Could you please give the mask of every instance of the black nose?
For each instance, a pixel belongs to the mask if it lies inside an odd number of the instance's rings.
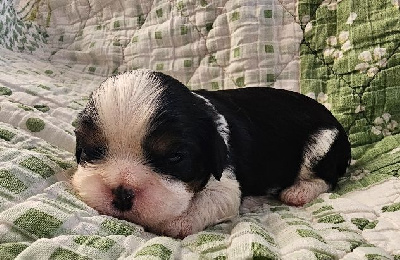
[[[118,186],[117,188],[112,190],[112,193],[114,197],[112,203],[115,208],[121,211],[127,211],[131,209],[133,204],[134,193],[131,189],[127,189],[122,186]]]

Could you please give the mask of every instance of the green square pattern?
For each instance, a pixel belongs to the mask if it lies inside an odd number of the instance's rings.
[[[329,254],[318,252],[314,252],[314,254],[317,260],[327,260],[334,259],[337,258]]]
[[[382,208],[382,212],[391,212],[400,211],[400,203],[396,203],[389,205],[385,206]]]
[[[162,32],[160,31],[156,31],[155,34],[155,39],[162,39]]]
[[[275,82],[275,75],[273,74],[267,74],[267,82]]]
[[[236,47],[233,51],[233,57],[236,58],[240,56],[240,47]]]
[[[22,181],[18,179],[12,174],[9,171],[5,170],[0,170],[0,186],[12,192],[17,194],[27,189],[27,187]]]
[[[312,214],[315,215],[320,214],[322,212],[330,210],[331,210],[335,209],[330,205],[327,206],[326,204],[325,206],[323,206],[317,210],[313,211]]]
[[[354,225],[356,225],[358,229],[362,230],[367,229],[374,229],[377,224],[378,224],[378,220],[370,221],[368,219],[362,218],[352,218],[351,221]]]
[[[87,236],[81,235],[83,236],[79,236],[74,239],[74,242],[80,245],[83,245],[98,249],[101,251],[105,252],[109,250],[112,246],[116,244],[117,243],[113,240],[109,238],[106,238],[98,236]]]
[[[264,10],[264,18],[272,18],[273,14],[272,10]]]
[[[240,12],[236,11],[234,11],[231,15],[231,21],[235,21],[240,19]]]
[[[33,156],[30,157],[20,162],[20,166],[21,166],[30,170],[33,172],[37,173],[39,175],[44,178],[47,178],[55,174],[54,170],[40,159],[37,158]]]
[[[188,32],[188,27],[186,25],[182,25],[180,28],[180,34],[182,35],[186,35]]]
[[[314,231],[310,229],[300,229],[296,230],[298,234],[302,237],[311,237],[316,239],[322,242],[325,242],[323,238],[318,234]]]
[[[28,118],[26,121],[26,127],[32,132],[38,132],[42,131],[45,127],[46,124],[45,123],[42,119],[38,118]],[[38,95],[34,92],[30,92],[29,94],[31,94],[35,96]],[[29,92],[27,91],[26,91],[27,93]]]
[[[237,87],[244,87],[245,85],[245,78],[243,77],[238,77],[235,82]]]
[[[145,18],[144,15],[139,15],[137,18],[137,23],[140,28],[145,22]]]
[[[154,245],[150,245],[143,248],[136,253],[135,257],[142,256],[153,256],[157,257],[162,260],[166,260],[170,259],[171,255],[172,255],[172,251],[163,245],[161,244],[152,244]]]
[[[6,87],[0,86],[0,95],[10,96],[12,94],[12,90]]]
[[[34,111],[34,109],[28,106],[21,104],[19,104],[18,107],[26,111]]]
[[[184,67],[192,67],[192,60],[184,60]]]
[[[338,224],[346,221],[344,219],[340,214],[330,214],[332,215],[327,215],[322,217],[318,219],[318,223],[331,223]]]
[[[5,129],[0,129],[0,139],[2,139],[6,141],[10,141],[15,135],[16,134],[12,132]]]
[[[256,242],[252,242],[251,247],[253,254],[252,260],[253,259],[261,260],[264,259],[273,260],[277,260],[280,258],[266,246],[262,244]]]
[[[179,1],[176,6],[176,7],[178,11],[182,11],[185,7],[185,5],[183,1]]]
[[[51,260],[72,260],[70,259],[77,260],[91,260],[91,258],[84,256],[78,254],[72,251],[62,248],[57,248],[52,254],[50,257]]]
[[[39,238],[49,237],[64,223],[60,220],[44,212],[40,211],[36,209],[30,209],[14,221],[14,225],[23,230]]]
[[[211,31],[213,28],[213,23],[206,23],[205,27],[207,32]]]
[[[112,220],[105,220],[105,221],[101,223],[101,227],[106,231],[114,235],[120,235],[127,236],[135,234],[137,232],[135,228],[132,226],[119,222]]]
[[[214,56],[216,55],[210,55],[208,61],[209,64],[214,63],[218,62],[217,61],[216,57]]]
[[[274,53],[274,49],[273,45],[265,45],[265,52],[268,53]]]
[[[160,71],[164,69],[164,64],[163,63],[159,63],[157,64],[156,65],[156,70]]]
[[[15,243],[6,243],[8,244],[4,244],[0,245],[0,259],[5,260],[12,260],[16,258],[20,253],[28,247],[29,246],[25,244]]]
[[[205,233],[203,234],[198,234],[198,235],[195,241],[191,242],[191,246],[199,247],[206,244],[211,243],[213,243],[217,241],[224,241],[225,237],[224,236],[220,234]]]
[[[214,90],[218,90],[219,89],[219,85],[218,82],[211,82],[211,88]]]
[[[163,17],[163,9],[161,8],[159,9],[157,9],[156,12],[157,17],[159,18]]]
[[[266,240],[269,243],[273,245],[277,245],[276,244],[273,238],[269,235],[265,229],[260,226],[259,226],[252,224],[251,223],[250,228],[251,232],[260,236]]]

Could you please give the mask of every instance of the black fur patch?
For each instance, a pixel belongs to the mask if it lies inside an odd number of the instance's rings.
[[[97,120],[98,114],[92,99],[91,98],[84,110],[78,115],[77,126],[75,130],[76,140],[76,150],[75,154],[77,163],[80,164],[84,164],[87,162],[95,163],[94,162],[102,159],[106,156],[107,150],[107,146],[105,138],[98,124]]]
[[[329,151],[322,160],[317,163],[313,170],[314,174],[323,179],[333,186],[337,183],[338,178],[344,174],[350,159],[350,145],[344,129],[331,113],[325,107],[309,97],[294,92],[269,88],[246,88],[242,89],[209,92],[205,91],[197,92],[211,101],[220,113],[224,115],[228,122],[231,134],[230,139],[231,156],[236,176],[240,184],[243,195],[264,195],[269,188],[285,188],[292,185],[297,178],[303,159],[303,151],[311,135],[323,129],[338,129],[338,134]]]
[[[222,172],[227,163],[226,161],[227,153],[226,146],[218,132],[214,120],[215,113],[206,105],[204,101],[195,96],[182,84],[176,80],[168,76],[158,73],[159,76],[163,83],[163,93],[161,99],[160,106],[154,115],[150,123],[151,127],[144,141],[143,145],[144,153],[148,162],[156,172],[172,176],[189,184],[194,190],[198,190],[205,186],[212,174],[218,180],[221,178]]]

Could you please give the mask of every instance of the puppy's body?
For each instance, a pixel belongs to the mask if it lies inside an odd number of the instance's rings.
[[[219,112],[224,115],[230,127],[231,162],[234,167],[236,177],[240,184],[243,196],[254,195],[265,195],[266,190],[289,187],[299,178],[307,179],[319,177],[331,184],[336,184],[338,177],[345,172],[349,158],[349,149],[340,150],[349,146],[346,134],[342,127],[325,107],[305,96],[297,93],[269,88],[248,88],[211,92],[203,91],[197,92],[210,100]],[[287,201],[288,203],[298,205],[306,202]]]
[[[204,91],[191,92],[176,80],[163,74],[149,71],[135,71],[107,79],[98,90],[94,92],[86,108],[80,115],[76,132],[78,169],[73,178],[73,185],[87,203],[101,212],[130,220],[145,226],[152,231],[173,236],[184,236],[201,230],[207,226],[237,215],[242,196],[264,195],[277,190],[280,197],[286,204],[303,205],[335,185],[339,177],[344,173],[350,158],[350,147],[343,128],[324,106],[309,98],[296,93],[268,88],[253,88],[210,92]]]

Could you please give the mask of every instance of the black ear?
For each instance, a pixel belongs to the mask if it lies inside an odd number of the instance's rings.
[[[227,158],[228,154],[227,147],[222,137],[217,133],[214,139],[214,147],[211,154],[212,158],[211,158],[210,162],[212,162],[211,167],[211,172],[214,177],[219,181],[221,179],[223,170],[224,170],[227,165]]]
[[[74,131],[75,135],[76,143],[75,152],[76,162],[79,164],[81,160],[81,156],[83,151],[82,146],[82,144],[80,140],[83,133],[83,129],[89,129],[89,131],[94,132],[96,128],[95,122],[94,122],[93,118],[95,118],[97,114],[97,112],[95,108],[94,107],[92,99],[90,99],[88,104],[83,111],[80,112],[76,120],[76,127]]]

